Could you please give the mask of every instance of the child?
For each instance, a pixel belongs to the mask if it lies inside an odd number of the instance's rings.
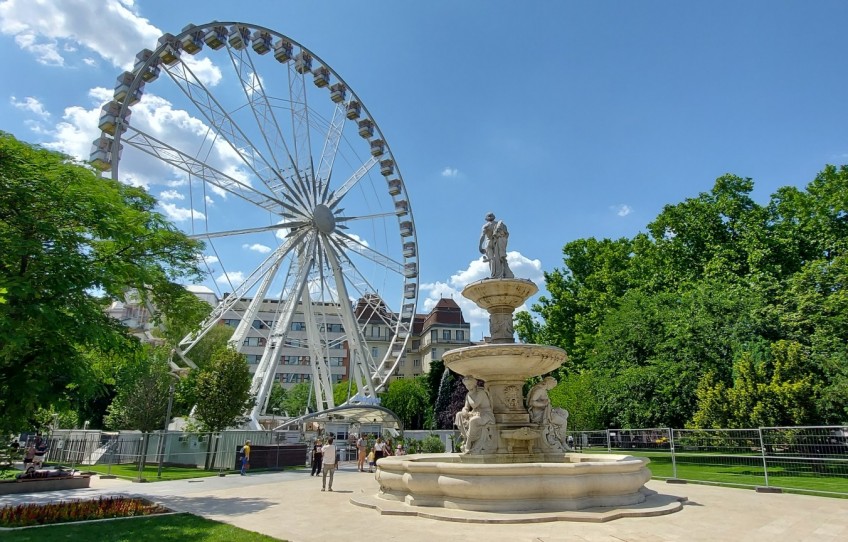
[[[376,462],[375,452],[373,447],[368,455],[369,469],[368,473],[373,473],[375,468]]]

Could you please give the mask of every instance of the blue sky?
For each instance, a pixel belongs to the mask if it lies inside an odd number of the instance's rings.
[[[541,273],[562,265],[561,248],[566,242],[583,237],[630,237],[642,230],[667,205],[710,189],[716,177],[728,172],[755,179],[755,199],[763,203],[778,186],[806,184],[826,163],[848,164],[846,39],[847,1],[585,2],[446,1],[406,2],[376,0],[359,2],[87,0],[41,2],[0,0],[0,45],[5,57],[0,69],[0,128],[26,140],[87,157],[101,100],[109,99],[116,77],[142,47],[152,48],[161,32],[177,33],[186,25],[226,19],[264,25],[299,42],[320,56],[359,95],[386,137],[401,170],[414,213],[421,257],[419,311],[427,311],[440,296],[458,296],[463,284],[482,277],[486,267],[477,257],[477,242],[484,215],[491,210],[509,224],[511,260],[516,274],[543,284]],[[165,204],[161,209],[187,228],[186,200],[161,196],[172,188],[154,183],[147,186]],[[482,315],[463,304],[474,325],[473,339],[483,334]],[[248,244],[227,257],[238,261],[253,252]],[[190,122],[173,108],[170,122]],[[248,259],[230,272],[249,273]],[[214,77],[214,65],[198,66]]]

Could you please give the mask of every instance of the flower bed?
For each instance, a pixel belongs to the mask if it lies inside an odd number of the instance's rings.
[[[22,527],[57,523],[116,518],[144,516],[169,512],[167,508],[140,498],[118,496],[114,497],[102,497],[96,500],[82,501],[63,501],[45,504],[24,504],[0,508],[0,527]]]

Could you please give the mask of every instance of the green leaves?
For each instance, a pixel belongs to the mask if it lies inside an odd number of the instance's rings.
[[[516,317],[516,327],[521,338],[566,348],[571,359],[560,375],[563,380],[591,374],[596,384],[582,400],[600,404],[600,426],[734,426],[787,423],[834,423],[843,421],[848,409],[844,396],[848,385],[848,223],[848,167],[827,166],[803,191],[790,187],[780,188],[765,207],[752,201],[753,181],[728,174],[717,179],[711,191],[666,207],[647,227],[647,232],[630,239],[578,239],[563,246],[564,267],[545,274],[548,292],[532,309],[544,319],[541,324],[525,313]]]
[[[25,428],[35,408],[63,400],[91,378],[90,361],[84,353],[131,350],[137,346],[120,324],[104,315],[104,306],[134,288],[167,312],[179,305],[177,298],[192,295],[173,281],[194,279],[198,276],[197,257],[202,245],[179,232],[154,210],[155,200],[142,190],[100,177],[63,155],[22,143],[9,135],[0,133],[0,288],[5,289],[5,302],[0,304],[0,431]]]
[[[250,395],[251,377],[245,357],[232,348],[227,347],[220,349],[214,353],[210,364],[199,371],[196,379],[195,388],[197,402],[195,415],[204,431],[216,432],[241,424],[244,419],[244,414],[250,410],[254,403],[254,397]]]

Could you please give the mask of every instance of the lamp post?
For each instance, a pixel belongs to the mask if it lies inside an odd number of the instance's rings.
[[[158,459],[157,478],[161,478],[164,448],[164,440],[169,428],[169,426],[175,389],[175,386],[172,382],[169,387],[169,396],[165,419],[164,428],[160,434],[159,443]]]

